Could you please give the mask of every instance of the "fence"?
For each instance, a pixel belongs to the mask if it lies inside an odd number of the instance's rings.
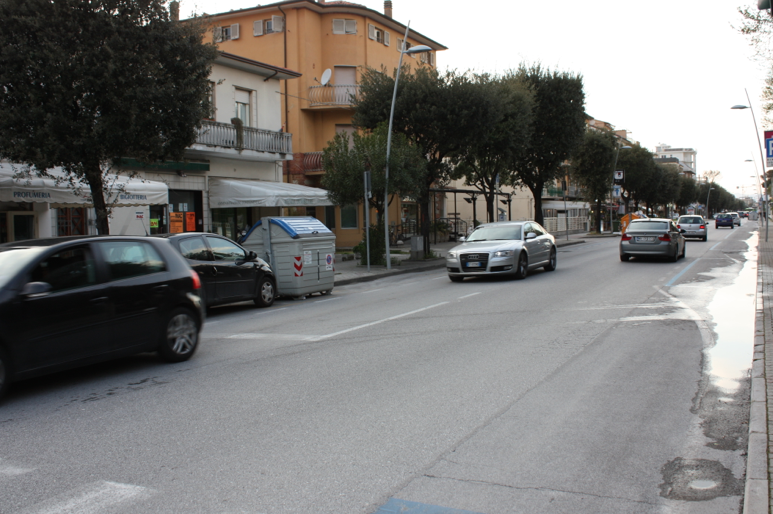
[[[198,132],[196,143],[211,146],[218,146],[243,150],[249,150],[272,153],[292,153],[292,135],[288,133],[271,131],[249,127],[243,127],[243,141],[238,140],[236,127],[230,124],[208,121],[204,121]]]

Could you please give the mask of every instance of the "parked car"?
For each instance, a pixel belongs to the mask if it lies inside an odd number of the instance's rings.
[[[557,254],[555,240],[542,226],[535,222],[514,222],[507,221],[484,224],[477,227],[461,244],[454,247],[447,253],[446,264],[449,280],[459,283],[467,277],[490,275],[509,275],[519,279],[525,278],[530,270],[541,267],[548,271],[556,270]]]
[[[733,230],[735,223],[732,217],[729,213],[719,213],[715,215],[715,228],[718,228],[722,226],[729,227]]]
[[[651,218],[646,220],[642,219],[632,220],[626,230],[622,235],[619,247],[620,261],[627,261],[632,257],[665,257],[674,262],[685,257],[686,247],[684,236],[685,230],[677,228],[673,221],[666,219]]]
[[[276,279],[268,263],[258,257],[255,253],[224,237],[210,233],[188,232],[176,234],[166,234],[153,236],[168,239],[197,273],[203,284],[203,294],[204,302],[207,307],[245,301],[253,301],[258,307],[269,307],[274,303],[276,292]]]
[[[28,240],[0,245],[0,394],[13,381],[141,352],[156,351],[167,361],[177,362],[189,359],[196,350],[204,317],[203,305],[199,296],[202,281],[167,241],[137,237],[80,237]]]
[[[732,212],[728,213],[732,218],[735,225],[741,226],[741,219],[740,215],[736,212]]]
[[[686,230],[683,235],[685,238],[692,237],[698,238],[707,242],[708,236],[707,222],[700,216],[694,215],[683,215],[677,221],[677,228]]]

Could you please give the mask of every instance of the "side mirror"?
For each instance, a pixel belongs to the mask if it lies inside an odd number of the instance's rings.
[[[528,240],[533,239],[537,237],[537,234],[533,232],[531,232],[526,235],[526,240]]]
[[[258,258],[257,254],[253,251],[249,251],[247,256],[249,261],[254,261]]]
[[[29,282],[22,288],[21,295],[30,298],[32,298],[44,296],[49,293],[52,289],[51,284],[44,282]]]

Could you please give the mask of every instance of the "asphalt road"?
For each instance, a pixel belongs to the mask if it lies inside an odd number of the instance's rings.
[[[279,302],[264,311],[245,304],[212,310],[198,352],[190,362],[166,366],[150,354],[16,384],[0,409],[0,513],[305,513],[418,512],[643,513],[738,512],[743,493],[756,275],[756,222],[747,222],[739,229],[711,229],[708,242],[688,241],[687,258],[676,263],[653,261],[619,262],[616,238],[606,238],[560,249],[556,272],[536,271],[524,280],[472,280],[451,284],[442,269],[336,288],[331,296]]]

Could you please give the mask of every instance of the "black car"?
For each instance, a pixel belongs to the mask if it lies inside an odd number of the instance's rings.
[[[269,307],[274,303],[276,292],[276,279],[269,265],[253,252],[249,251],[227,238],[211,233],[188,232],[176,234],[165,234],[154,236],[168,239],[198,274],[203,282],[204,302],[207,307],[250,300],[260,307]]]
[[[13,381],[141,352],[157,351],[166,361],[177,362],[189,359],[197,348],[200,330],[204,320],[203,306],[199,293],[202,281],[167,241],[136,237],[86,236],[22,241],[0,245],[0,394]]]

